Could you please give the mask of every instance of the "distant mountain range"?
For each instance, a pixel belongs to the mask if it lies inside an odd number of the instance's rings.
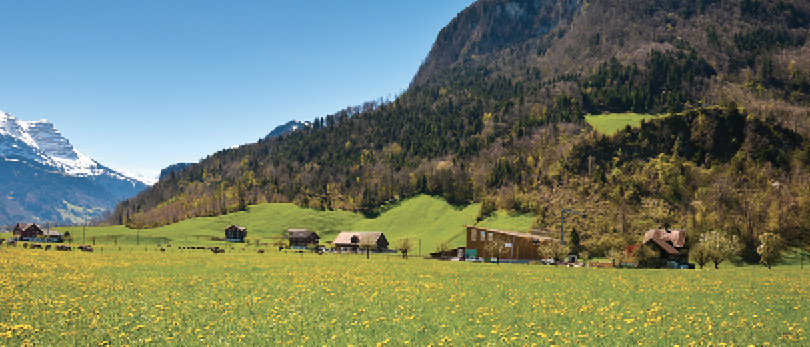
[[[131,197],[146,188],[147,184],[102,165],[74,148],[48,120],[24,121],[0,110],[0,224],[10,224],[20,222],[37,222],[78,223],[97,216],[111,209],[120,200]]]

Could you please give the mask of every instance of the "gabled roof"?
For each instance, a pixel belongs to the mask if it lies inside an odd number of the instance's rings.
[[[309,231],[305,229],[288,229],[289,237],[298,239],[309,238],[310,236],[314,236],[314,237],[319,239],[320,238],[315,232]]]
[[[365,237],[370,237],[374,240],[375,244],[383,234],[382,232],[341,232],[336,238],[333,242],[333,244],[358,245],[360,240],[361,240]],[[358,242],[352,242],[352,237],[357,237]]]
[[[232,225],[225,229],[228,230],[233,230],[233,229],[241,231],[245,231],[246,229],[246,228],[235,225]]]
[[[20,230],[26,230],[31,227],[37,225],[34,223],[18,223],[17,226]]]
[[[480,228],[471,226],[465,226],[468,228],[474,228],[480,231],[484,231],[489,232],[501,234],[503,235],[514,236],[519,238],[530,239],[534,241],[559,241],[559,238],[554,238],[546,237],[528,233],[512,231],[507,231],[501,230]]]
[[[676,248],[683,248],[685,244],[686,233],[685,230],[675,229],[676,230],[658,229],[651,229],[646,232],[643,243],[653,242],[657,244],[669,254],[681,254]]]

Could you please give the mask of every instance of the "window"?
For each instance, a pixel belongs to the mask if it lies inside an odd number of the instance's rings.
[[[477,231],[475,230],[470,230],[470,239],[473,243],[474,242],[476,241]]]
[[[486,241],[486,235],[485,231],[481,231],[480,234],[481,238],[480,236],[480,241],[482,241],[482,242]]]
[[[489,233],[489,240],[490,242],[494,241],[494,235],[493,233]]]

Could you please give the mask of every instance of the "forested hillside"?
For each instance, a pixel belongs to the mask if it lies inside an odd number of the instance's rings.
[[[119,205],[111,221],[139,227],[155,227],[197,216],[217,215],[244,209],[247,205],[265,202],[289,202],[318,209],[340,209],[374,214],[387,202],[424,193],[438,195],[455,204],[483,203],[482,215],[501,209],[537,213],[539,229],[557,228],[559,207],[589,210],[589,217],[572,219],[596,253],[632,239],[650,226],[688,227],[693,233],[723,227],[749,239],[765,229],[780,232],[796,241],[808,235],[810,207],[808,141],[810,134],[810,4],[805,1],[708,0],[694,1],[574,1],[482,0],[470,5],[444,28],[408,90],[394,100],[314,119],[308,129],[213,154],[201,163],[170,174],[144,193]],[[607,138],[596,133],[582,120],[586,113],[627,112],[674,114]]]

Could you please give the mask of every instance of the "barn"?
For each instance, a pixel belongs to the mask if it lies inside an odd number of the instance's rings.
[[[57,231],[53,230],[44,230],[35,223],[18,223],[12,231],[14,238],[23,241],[49,242],[58,243],[63,242],[63,235]]]
[[[382,232],[341,232],[332,243],[335,250],[341,252],[357,252],[360,248],[361,244],[368,242],[374,245],[373,251],[382,251],[388,249],[389,244],[385,236]]]
[[[686,231],[679,229],[651,229],[646,232],[643,243],[653,248],[658,253],[660,262],[675,262],[679,264],[688,264],[688,249],[686,241]]]
[[[33,223],[17,223],[13,231],[13,236],[18,239],[23,240],[31,238],[36,238],[37,236],[42,234],[42,230],[37,224]]]
[[[247,234],[246,228],[241,227],[236,225],[231,225],[225,229],[226,241],[231,242],[245,242],[245,238]]]
[[[467,232],[466,249],[465,253],[469,256],[490,258],[497,257],[503,260],[518,262],[525,262],[533,260],[539,260],[538,247],[542,242],[559,242],[559,239],[540,236],[528,233],[481,228],[473,226],[466,226]],[[487,245],[497,244],[503,245],[499,252],[492,249],[492,246]]]
[[[306,249],[308,245],[318,245],[320,238],[318,234],[312,231],[309,231],[305,229],[288,229],[288,233],[289,249]]]

